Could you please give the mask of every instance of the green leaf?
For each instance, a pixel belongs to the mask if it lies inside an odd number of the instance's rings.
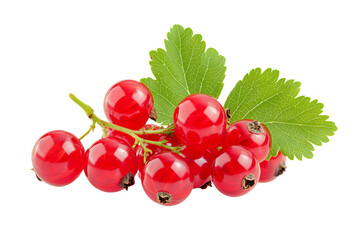
[[[272,145],[268,160],[271,156],[275,156],[279,150],[286,156],[292,159],[296,158],[301,160],[303,156],[307,158],[312,158],[314,149],[313,144],[321,146],[323,142],[329,142],[328,136],[333,135],[337,128],[333,122],[327,121],[328,116],[322,114],[323,104],[304,96],[297,97],[300,89],[300,83],[292,80],[279,79],[279,71],[267,69],[262,73],[260,68],[250,70],[250,73],[245,75],[244,79],[239,81],[231,92],[226,101],[225,108],[230,108],[232,116],[230,122],[232,123],[244,119],[252,119],[257,120],[265,124],[269,129],[272,139]]]
[[[153,95],[155,107],[158,115],[158,123],[168,124],[172,122],[173,113],[177,105],[187,96],[196,93],[203,93],[218,98],[223,87],[223,81],[225,77],[225,58],[212,48],[206,50],[206,45],[201,35],[197,34],[193,35],[193,31],[189,28],[184,29],[181,25],[174,25],[169,32],[165,41],[165,49],[160,49],[150,52],[151,62],[150,60],[151,69],[156,79],[148,78],[141,79],[141,82],[147,86]]]

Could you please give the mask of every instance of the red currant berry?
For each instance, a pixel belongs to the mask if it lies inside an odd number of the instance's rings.
[[[151,94],[147,87],[141,83],[137,81],[131,80],[125,80],[117,83],[110,88],[106,94],[104,101],[104,107],[105,113],[107,117],[112,123],[128,128],[137,130],[143,127],[147,121],[150,113],[153,108],[153,99]]]
[[[144,146],[152,151],[151,153],[149,152],[147,153],[146,158],[146,163],[144,162],[144,150],[142,146],[141,145],[137,145],[134,150],[135,150],[136,157],[138,165],[138,176],[141,180],[142,176],[142,175],[145,164],[151,159],[151,157],[157,154],[164,152],[169,151],[169,150],[159,146],[147,143],[144,143]]]
[[[167,149],[153,144],[148,143],[144,143],[144,146],[151,150],[153,152],[148,152],[146,156],[146,162],[144,162],[144,150],[142,146],[141,145],[137,145],[134,150],[135,150],[138,166],[139,170],[138,171],[138,177],[141,179],[143,171],[144,166],[151,158],[153,156],[160,153],[164,152],[168,152],[171,151]],[[147,134],[140,136],[143,138],[148,140],[157,141],[167,140],[168,142],[165,143],[165,145],[172,147],[180,145],[179,141],[174,134]],[[152,135],[156,135],[151,137],[150,136]],[[149,137],[151,138],[150,140]]]
[[[219,152],[217,149],[209,149],[204,152],[200,152],[192,149],[186,146],[184,146],[181,152],[181,156],[183,156],[187,161],[194,179],[194,184],[193,188],[200,188],[204,189],[211,185],[211,175],[212,163],[215,158]]]
[[[135,139],[129,135],[120,131],[115,130],[110,128],[106,128],[107,136],[108,137],[112,137],[124,140],[125,141],[131,146],[134,145],[135,141]]]
[[[259,182],[268,182],[273,180],[284,173],[287,167],[286,167],[285,161],[286,163],[286,157],[280,152],[278,152],[277,156],[273,157],[271,157],[269,161],[264,161],[260,163],[261,172]]]
[[[185,159],[176,153],[170,152],[166,152],[155,155],[145,166],[143,174],[142,185],[145,192],[154,202],[169,206],[179,204],[187,198],[191,192],[193,187],[193,177],[190,171],[190,169]]]
[[[134,177],[137,171],[137,164],[134,150],[124,141],[120,139],[107,137],[99,140],[92,145],[86,152],[85,174],[92,185],[101,190],[107,192],[115,192],[124,189],[128,190],[128,188],[134,184]]]
[[[270,134],[268,130],[264,124],[260,124],[258,121],[250,120],[242,120],[237,122],[236,122],[228,127],[226,131],[226,135],[225,139],[224,148],[234,145],[240,145],[245,147],[251,152],[252,152],[259,163],[266,159],[270,151],[271,145],[271,139]]]
[[[167,140],[167,143],[166,141],[165,145],[172,146],[178,146],[182,145],[182,144],[174,133],[168,133],[170,134],[165,134],[165,140]]]
[[[55,186],[63,186],[71,183],[82,173],[85,156],[85,151],[79,139],[72,134],[65,131],[58,130],[49,132],[42,136],[36,143],[32,152],[32,163],[36,174],[42,181]]]
[[[221,145],[225,134],[226,126],[226,118],[224,109],[216,99],[210,96],[203,94],[194,94],[187,97],[179,104],[175,110],[173,118],[175,130],[175,134],[182,143],[194,149],[203,150]]]
[[[259,164],[252,153],[245,148],[240,146],[231,146],[226,149],[215,159],[213,163],[212,176],[212,180],[216,188],[221,192],[226,195],[234,197],[244,195],[256,186],[260,176],[260,168]]]

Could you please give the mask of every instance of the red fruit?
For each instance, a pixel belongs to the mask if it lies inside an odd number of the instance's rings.
[[[110,88],[106,94],[104,101],[104,110],[107,117],[112,123],[128,128],[136,130],[142,128],[148,120],[149,116],[154,104],[152,96],[150,92],[145,85],[137,81],[131,80],[125,80],[117,83]]]
[[[144,150],[142,146],[141,145],[137,145],[134,150],[135,150],[136,157],[138,166],[138,176],[141,180],[142,177],[143,171],[145,165],[144,160]],[[164,148],[159,146],[147,143],[144,143],[145,147],[146,147],[152,151],[151,153],[148,152],[146,156],[146,164],[151,158],[151,157],[155,155],[163,152],[170,151],[170,150]]]
[[[278,152],[278,155],[274,157],[271,157],[269,161],[264,161],[260,163],[261,172],[259,182],[268,182],[273,180],[284,173],[287,167],[286,167],[285,161],[286,163],[286,157],[280,152]]]
[[[134,150],[135,150],[138,166],[139,169],[138,174],[139,178],[141,179],[143,171],[144,166],[151,158],[153,156],[160,153],[164,152],[168,152],[171,150],[152,144],[148,143],[144,143],[145,147],[146,147],[152,151],[150,154],[148,151],[146,158],[146,163],[144,163],[144,150],[142,146],[141,145],[137,145]],[[157,141],[168,140],[166,141],[169,141],[164,144],[171,147],[178,146],[180,143],[174,134],[146,134],[141,136],[143,137],[143,138],[148,140]],[[151,136],[151,135],[155,135],[156,136]],[[148,138],[150,137],[151,139]]]
[[[269,132],[265,125],[253,120],[243,120],[236,122],[228,127],[226,131],[226,135],[225,139],[224,148],[234,145],[240,145],[245,147],[251,152],[252,152],[259,163],[266,159],[270,151],[271,145],[271,137]]]
[[[163,205],[175,205],[185,200],[191,192],[193,187],[193,177],[190,171],[190,169],[185,159],[176,153],[170,152],[166,152],[155,155],[145,166],[143,175],[142,185],[145,192],[153,201]]]
[[[126,141],[130,146],[134,145],[135,141],[135,139],[129,135],[125,133],[109,128],[106,128],[107,136],[108,137],[112,137],[120,139]]]
[[[200,152],[187,147],[185,145],[181,152],[181,156],[182,156],[187,160],[192,174],[194,178],[194,184],[193,188],[202,188],[204,189],[208,187],[206,186],[211,186],[211,175],[212,163],[213,161],[216,157],[219,152],[217,149],[209,149],[204,152]]]
[[[231,146],[224,150],[213,162],[212,176],[212,180],[216,188],[221,192],[226,195],[234,197],[244,195],[256,186],[260,176],[260,167],[253,154],[245,148],[240,146]]]
[[[36,142],[32,152],[32,163],[36,174],[42,181],[55,186],[64,186],[74,181],[80,174],[83,169],[84,160],[85,158],[84,149],[79,139],[71,133],[64,131],[58,130],[49,132],[44,135]]]
[[[92,145],[86,152],[85,174],[92,185],[101,190],[107,192],[114,192],[126,189],[134,184],[134,177],[137,171],[137,164],[134,151],[125,141],[115,138],[108,137],[99,140]]]
[[[179,104],[175,110],[173,118],[174,122],[175,134],[182,143],[194,149],[197,149],[201,151],[219,146],[222,142],[225,134],[226,126],[226,118],[224,109],[216,99],[210,96],[203,94],[194,94],[187,97]]]
[[[174,133],[170,133],[165,135],[165,140],[167,140],[167,143],[166,141],[165,145],[172,146],[178,146],[182,145],[182,144]]]

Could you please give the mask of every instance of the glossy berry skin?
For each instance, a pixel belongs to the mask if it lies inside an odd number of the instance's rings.
[[[187,97],[179,104],[175,110],[173,118],[175,133],[178,138],[183,144],[202,151],[211,148],[221,145],[225,134],[226,126],[226,118],[224,109],[216,99],[210,96],[203,94],[194,94]]]
[[[142,146],[138,145],[134,148],[136,155],[138,166],[138,176],[141,180],[142,176],[144,165],[155,155],[163,152],[167,152],[171,151],[167,149],[153,144],[145,143],[143,145],[152,151],[150,154],[148,151],[146,158],[146,163],[144,163],[144,150]],[[149,134],[145,135],[142,135],[141,137],[148,140],[159,141],[165,140],[169,141],[164,144],[172,147],[177,146],[180,144],[178,140],[175,135],[157,134]],[[150,135],[155,135],[153,136]]]
[[[193,188],[206,188],[209,184],[211,187],[211,174],[212,164],[214,160],[219,152],[217,149],[209,149],[204,152],[200,152],[192,149],[186,146],[184,146],[182,150],[180,155],[184,157],[187,161],[194,179],[194,184]]]
[[[150,160],[144,167],[144,175],[142,181],[142,185],[145,192],[153,201],[160,204],[169,206],[179,204],[187,198],[191,192],[193,187],[193,178],[186,160],[176,153],[170,152],[164,152],[166,153],[161,153],[154,156]]]
[[[166,134],[165,136],[165,140],[166,140],[168,141],[164,144],[170,146],[171,146],[175,147],[173,146],[179,146],[183,145],[179,140],[175,134],[173,133],[169,133],[171,134]]]
[[[259,182],[269,182],[275,179],[279,176],[285,171],[286,167],[286,157],[280,152],[278,152],[277,156],[273,157],[271,157],[269,161],[264,161],[260,163],[261,172]]]
[[[106,94],[104,101],[104,110],[107,117],[112,123],[128,128],[135,130],[142,128],[148,120],[149,116],[154,104],[152,96],[150,92],[145,85],[137,81],[131,80],[125,80],[117,83],[110,88]]]
[[[138,166],[138,177],[141,179],[143,175],[143,170],[145,165],[144,160],[144,150],[142,146],[141,145],[137,145],[134,149],[136,155],[136,159]],[[146,163],[155,155],[164,152],[168,152],[169,150],[159,146],[147,143],[144,143],[144,146],[151,150],[153,152],[149,153],[149,151],[146,156]]]
[[[252,153],[245,148],[240,146],[231,146],[226,149],[215,159],[213,163],[212,176],[212,180],[215,186],[219,191],[228,196],[235,197],[243,195],[250,191],[255,187],[259,179],[260,175],[260,168],[259,164],[255,158]]]
[[[265,125],[253,120],[242,120],[237,122],[236,122],[229,126],[226,131],[226,135],[225,139],[224,148],[234,145],[240,145],[245,147],[254,154],[255,158],[257,159],[259,163],[266,159],[270,151],[271,145],[271,137],[269,132]]]
[[[107,136],[107,137],[111,137],[116,138],[123,140],[129,144],[130,146],[134,145],[135,141],[135,139],[129,135],[125,133],[109,128],[106,128]]]
[[[32,152],[32,162],[36,175],[43,181],[54,186],[63,186],[71,183],[82,173],[85,156],[85,151],[79,139],[71,133],[59,130],[49,132],[44,135],[36,142]]]
[[[134,177],[137,172],[137,164],[134,151],[125,141],[120,139],[107,137],[101,139],[96,142],[86,151],[85,174],[92,185],[101,190],[107,192],[116,192],[127,188],[134,184]]]

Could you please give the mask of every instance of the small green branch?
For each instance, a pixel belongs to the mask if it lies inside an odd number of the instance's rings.
[[[142,146],[142,147],[144,150],[143,159],[143,161],[144,165],[146,163],[147,153],[150,153],[151,155],[152,151],[152,150],[148,148],[144,145],[144,141],[142,141],[138,143]]]
[[[140,135],[143,134],[159,134],[163,133],[165,134],[169,134],[173,132],[173,128],[174,127],[170,126],[169,127],[157,129],[158,130],[150,129],[146,129],[148,130],[142,129],[137,131],[133,131],[133,133]]]
[[[75,95],[71,93],[70,92],[69,97],[83,109],[89,118],[91,118],[91,116],[93,113],[94,112],[92,108],[88,105],[84,103],[75,96]]]
[[[182,148],[180,147],[172,147],[165,144],[166,142],[167,144],[167,140],[164,140],[160,142],[156,141],[154,141],[143,139],[143,142],[162,147],[166,149],[168,149],[174,152],[179,154]]]
[[[92,124],[86,133],[85,133],[78,139],[81,140],[86,136],[92,131],[95,129],[96,123],[93,119],[93,123]]]
[[[103,136],[106,137],[107,137],[107,133],[106,129],[105,122],[103,121],[99,118],[93,113],[92,113],[90,117],[94,122],[98,123],[101,127],[103,132]]]

